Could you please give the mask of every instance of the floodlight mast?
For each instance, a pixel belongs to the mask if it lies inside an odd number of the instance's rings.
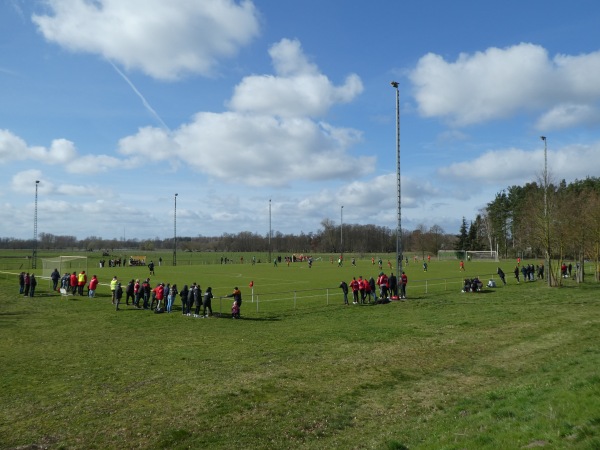
[[[272,263],[272,249],[271,245],[272,229],[272,212],[271,208],[272,202],[270,198],[269,200],[269,224],[268,245],[268,263]]]
[[[173,266],[177,266],[177,199],[178,193],[175,193],[174,196],[174,238],[173,259]]]
[[[401,185],[400,154],[400,119],[399,96],[399,83],[393,80],[390,85],[396,90],[396,156],[397,168],[396,172],[397,190],[397,218],[396,241],[396,253],[397,273],[398,275],[402,273],[402,240],[401,217]]]
[[[343,210],[344,206],[342,205],[341,204],[340,211],[340,258],[343,263]]]
[[[550,265],[550,223],[548,209],[548,180],[547,157],[547,140],[546,136],[539,136],[544,142],[544,171],[543,175],[544,189],[544,211],[545,243],[545,268],[547,283],[548,287],[552,286],[552,275]]]
[[[31,268],[36,270],[37,266],[37,249],[38,245],[37,238],[37,227],[38,205],[38,186],[41,181],[37,180],[35,182],[35,197],[34,220],[34,231],[33,242],[32,261]]]

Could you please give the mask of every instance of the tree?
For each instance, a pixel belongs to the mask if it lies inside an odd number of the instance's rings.
[[[465,217],[463,215],[461,226],[459,231],[459,235],[457,237],[458,239],[456,243],[455,250],[467,250],[468,248],[468,239],[467,222]]]

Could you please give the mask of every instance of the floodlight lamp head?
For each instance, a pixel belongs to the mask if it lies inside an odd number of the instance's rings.
[[[541,140],[546,141],[546,136],[540,136]]]
[[[398,89],[399,83],[395,81],[393,81],[390,83],[394,88]]]

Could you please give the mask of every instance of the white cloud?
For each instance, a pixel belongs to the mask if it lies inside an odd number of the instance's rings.
[[[448,179],[452,179],[461,184],[473,183],[489,185],[506,185],[515,184],[522,185],[527,182],[536,180],[542,175],[544,164],[544,157],[543,146],[533,151],[512,148],[504,150],[489,151],[472,160],[452,164],[437,171],[440,176]],[[570,180],[585,178],[585,176],[597,176],[600,172],[600,143],[595,143],[591,145],[571,145],[563,148],[555,149],[549,146],[547,154],[549,172],[554,178]]]
[[[23,171],[14,174],[11,179],[11,189],[15,192],[23,193],[22,192],[34,193],[36,188],[36,180],[41,182],[38,185],[38,193],[45,192],[49,192],[53,190],[53,184],[43,179],[42,171],[35,169],[30,169]]]
[[[522,43],[505,49],[493,48],[472,54],[460,54],[456,61],[448,62],[441,56],[430,53],[421,58],[410,76],[414,89],[419,111],[424,117],[439,117],[447,119],[457,127],[504,118],[523,111],[543,112],[559,105],[578,105],[579,116],[573,116],[559,112],[562,107],[558,106],[558,111],[549,112],[538,122],[538,127],[547,124],[560,127],[576,125],[589,120],[591,111],[596,111],[600,93],[596,75],[600,70],[600,51],[578,56],[557,55],[552,61],[544,48],[532,44]],[[583,114],[585,106],[589,111]]]
[[[283,39],[271,47],[269,53],[272,58],[276,76],[248,76],[236,87],[233,97],[229,103],[229,107],[234,111],[276,115],[285,117],[296,116],[321,116],[337,103],[346,103],[351,101],[364,90],[359,76],[353,74],[349,75],[342,86],[334,86],[326,76],[320,73],[317,66],[309,62],[302,51],[301,44],[296,40]]]
[[[580,104],[560,104],[551,109],[540,117],[536,123],[536,129],[542,131],[563,129],[579,125],[594,125],[600,123],[600,109],[590,105]]]
[[[359,78],[355,76],[348,86],[334,87],[325,76],[320,74],[317,66],[307,61],[298,42],[284,40],[270,48],[277,71],[287,76],[249,77],[244,79],[237,88],[230,103],[234,111],[219,113],[202,112],[195,115],[192,121],[169,133],[165,130],[149,127],[143,128],[135,135],[124,138],[119,143],[119,152],[125,155],[153,161],[181,161],[193,169],[217,178],[253,186],[285,186],[297,180],[318,180],[351,176],[359,166],[366,175],[374,169],[375,157],[352,157],[347,154],[348,149],[362,139],[361,133],[354,129],[335,127],[325,122],[316,122],[306,116],[324,114],[334,104],[349,101],[363,89]]]
[[[24,140],[8,130],[0,130],[0,161],[5,163],[16,160],[35,160],[45,164],[63,164],[67,163],[75,158],[77,154],[74,144],[70,141],[63,139],[56,139],[52,141],[49,149],[41,146],[28,146]]]
[[[259,32],[258,13],[251,1],[213,0],[209,2],[180,0],[167,1],[159,0],[46,0],[50,13],[46,15],[34,15],[33,19],[46,39],[72,51],[98,54],[129,69],[138,69],[155,78],[168,80],[175,79],[189,73],[212,74],[220,59],[235,55],[239,48],[249,43]]]

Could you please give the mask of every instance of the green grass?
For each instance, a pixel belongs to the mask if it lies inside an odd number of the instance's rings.
[[[220,318],[200,320],[181,316],[180,311],[159,315],[127,308],[116,313],[110,303],[108,287],[101,287],[98,299],[71,297],[67,300],[47,291],[47,282],[39,284],[40,296],[31,300],[19,296],[15,275],[0,275],[0,448],[257,448],[491,449],[504,448],[600,448],[600,349],[596,343],[600,332],[599,286],[593,283],[550,290],[540,282],[508,285],[476,294],[460,294],[458,264],[432,262],[427,274],[419,266],[409,265],[409,301],[384,305],[343,307],[338,283],[343,278],[374,275],[378,270],[362,259],[357,268],[318,263],[310,270],[304,265],[197,265],[158,268],[154,280],[182,284],[197,281],[224,296],[237,284],[244,292],[243,321]],[[98,269],[104,283],[115,273],[123,280],[147,274],[145,268]],[[468,276],[494,273],[495,263],[468,263]],[[258,311],[247,286],[254,280]],[[229,298],[222,308],[229,312]],[[502,264],[508,274],[510,264]]]

